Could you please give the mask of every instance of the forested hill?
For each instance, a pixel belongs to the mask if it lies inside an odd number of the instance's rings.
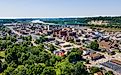
[[[78,18],[29,18],[25,19],[27,18],[15,19],[0,19],[0,24],[8,23],[12,23],[25,22],[31,22],[33,20],[38,20],[50,23],[61,24],[71,24],[69,25],[73,24],[77,24],[90,25],[90,24],[93,25],[93,24],[96,25],[119,25],[117,26],[121,25],[121,16],[113,17],[103,17],[99,16],[101,17],[92,17]]]
[[[108,24],[106,25],[121,25],[121,16],[117,17],[103,17],[99,16],[101,17],[90,17],[86,18],[88,24],[92,24],[90,23],[94,24],[98,24],[99,25],[100,24],[101,25],[105,24],[104,25]]]

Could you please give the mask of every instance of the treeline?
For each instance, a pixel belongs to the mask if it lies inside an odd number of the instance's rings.
[[[85,26],[88,22],[93,21],[101,21],[99,20],[103,21],[107,21],[109,24],[110,25],[121,25],[121,16],[112,17],[108,16],[104,17],[101,16],[97,17],[92,17],[78,18],[42,18],[44,19],[40,18],[36,18],[24,19],[26,18],[20,19],[0,19],[0,24],[9,23],[13,23],[24,22],[22,23],[31,22],[33,20],[38,20],[43,21],[49,23],[62,24],[71,24],[69,25],[76,24],[85,24]]]
[[[100,17],[102,16],[98,17],[90,17],[86,18],[87,23],[88,22],[93,21],[107,21],[108,23],[108,25],[114,26],[121,25],[121,16],[117,17],[107,17],[109,16],[105,17]]]
[[[105,16],[107,17],[98,16],[100,17],[89,17],[85,18],[89,21],[94,20],[94,21],[97,20],[99,21],[100,20],[106,21],[104,20],[108,21],[121,20],[121,16],[115,17]]]

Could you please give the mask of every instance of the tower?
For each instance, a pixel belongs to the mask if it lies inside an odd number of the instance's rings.
[[[48,30],[50,30],[49,25],[47,26],[48,28]]]

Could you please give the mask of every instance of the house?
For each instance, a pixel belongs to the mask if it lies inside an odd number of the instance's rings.
[[[94,73],[94,75],[103,75],[103,73],[101,72],[96,72],[98,73]]]
[[[57,50],[52,52],[54,53],[54,54],[58,56],[64,56],[65,54],[64,55],[65,51],[63,50]]]
[[[83,50],[83,54],[81,55],[90,55],[90,53],[96,53],[92,50]]]
[[[62,48],[60,49],[67,50],[73,48],[72,44],[71,46],[70,43],[61,43],[58,45]]]
[[[69,31],[68,36],[76,36],[76,32],[70,32]]]
[[[103,40],[108,41],[110,37],[109,35],[103,35],[102,38]]]
[[[109,61],[112,62],[116,64],[121,65],[121,61],[113,59]]]
[[[72,28],[63,28],[62,30],[72,31]]]
[[[110,55],[115,55],[115,52],[110,49],[106,51],[108,52],[107,53]]]
[[[90,56],[91,61],[92,60],[96,60],[100,59],[104,57],[105,56],[98,53],[91,53]]]
[[[104,48],[100,48],[101,52],[106,52],[106,49]]]
[[[76,42],[80,42],[81,40],[77,38],[75,38],[74,41]]]
[[[56,55],[60,56],[64,56],[64,53],[62,52],[60,52]]]
[[[104,41],[100,41],[99,44],[101,48],[110,49],[111,45],[110,46],[110,42],[107,42],[103,40]]]
[[[48,41],[54,41],[56,39],[50,36],[48,36],[47,38],[46,36],[46,41],[50,42]]]
[[[64,31],[60,31],[59,34],[59,36],[67,36],[67,31],[65,29]]]
[[[51,30],[47,31],[47,35],[51,35],[53,32],[54,31]]]

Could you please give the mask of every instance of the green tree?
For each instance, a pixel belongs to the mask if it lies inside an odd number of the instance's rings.
[[[18,66],[16,69],[15,69],[11,75],[26,75],[28,73],[26,73],[28,69],[23,65]]]
[[[74,48],[70,51],[72,52],[76,52],[80,54],[81,56],[83,52],[84,51],[82,51],[78,48]]]
[[[30,36],[32,35],[28,36],[28,40],[31,41],[32,41],[32,36]]]
[[[42,73],[42,75],[56,75],[56,72],[54,68],[52,67],[45,67]]]
[[[36,64],[38,65],[34,65],[33,69],[32,67],[32,72],[34,75],[38,75],[42,74],[43,70],[45,67],[45,65],[43,64]]]
[[[81,60],[82,59],[82,55],[81,57],[80,53],[75,52],[71,52],[68,56],[67,58],[70,63],[74,63]]]
[[[42,36],[38,39],[36,39],[35,43],[37,44],[45,42],[45,40],[46,40],[44,36]]]
[[[28,59],[30,55],[29,53],[25,54],[26,53],[22,53],[20,59],[21,64],[22,63],[27,60],[28,60]]]
[[[2,65],[2,73],[6,68],[7,70],[7,62],[3,62]]]
[[[94,50],[97,50],[98,52],[99,48],[98,50],[99,46],[99,45],[97,41],[95,40],[96,41],[92,41],[90,45],[90,48]]]
[[[51,55],[45,52],[40,52],[39,55],[39,57],[37,57],[36,62],[39,63],[44,63],[51,58]]]
[[[86,71],[86,69],[83,63],[81,62],[77,62],[74,66],[75,74],[73,75],[81,75],[79,74],[84,75],[89,75],[88,71]]]
[[[93,74],[100,71],[100,68],[96,67],[91,67],[90,70],[91,73]]]
[[[5,75],[12,75],[12,73],[14,70],[14,68],[12,67],[7,67],[7,68],[4,72]]]
[[[48,49],[52,52],[57,49],[53,46],[55,45],[50,44],[52,45],[49,45],[50,49]]]
[[[13,38],[12,36],[11,41],[15,43],[17,40],[14,36]]]
[[[74,64],[67,62],[69,61],[63,61],[65,62],[61,62],[56,65],[56,71],[57,75],[74,75],[75,71],[74,68]]]
[[[0,73],[3,71],[2,66],[2,61],[0,59]]]
[[[55,55],[53,55],[50,59],[45,62],[46,65],[49,66],[54,66],[56,62],[57,61],[58,61]]]
[[[104,74],[106,75],[113,75],[115,74],[111,71],[109,71]]]
[[[33,46],[34,47],[30,47],[30,50],[33,55],[39,55],[40,51],[38,48]]]

